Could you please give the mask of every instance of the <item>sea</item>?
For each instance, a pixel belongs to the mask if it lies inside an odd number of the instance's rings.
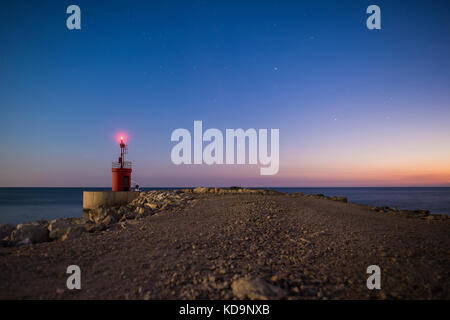
[[[24,222],[31,222],[41,219],[50,220],[58,218],[82,216],[82,191],[92,191],[111,190],[107,188],[0,188],[0,224],[7,223],[16,224]],[[356,187],[334,188],[271,188],[266,188],[288,193],[301,192],[308,194],[323,194],[327,196],[346,196],[350,202],[375,206],[383,206],[396,207],[400,209],[420,209],[429,210],[434,214],[445,214],[450,215],[450,187]],[[140,188],[144,190],[164,189],[168,190],[177,188]]]

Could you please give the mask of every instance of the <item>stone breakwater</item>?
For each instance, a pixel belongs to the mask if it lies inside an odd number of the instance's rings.
[[[401,210],[396,207],[392,207],[384,206],[381,207],[364,205],[358,205],[367,209],[379,213],[385,214],[400,215],[410,217],[420,218],[428,220],[445,220],[450,219],[450,215],[440,214],[433,214],[428,210],[419,209],[415,210]],[[307,195],[301,192],[296,192],[298,193],[291,194],[291,196],[298,197],[314,198],[319,199],[323,199],[344,202],[348,202],[347,197],[340,197],[334,196],[328,197],[322,194],[317,194]]]
[[[134,220],[166,211],[175,211],[180,210],[194,200],[191,194],[214,193],[220,194],[235,193],[274,194],[278,192],[267,190],[235,188],[226,189],[216,188],[206,188],[200,187],[193,189],[186,189],[170,191],[158,190],[140,193],[139,197],[125,205],[117,206],[99,206],[94,209],[83,211],[83,217],[75,218],[66,218],[56,219],[51,221],[41,220],[29,223],[23,223],[19,224],[15,227],[10,224],[0,224],[0,246],[4,247],[30,245],[30,244],[77,238],[85,233],[100,232],[112,227],[114,225],[124,226],[127,220]]]
[[[6,247],[11,246],[22,246],[37,243],[54,241],[58,240],[62,241],[79,237],[86,233],[100,232],[113,227],[125,228],[126,222],[165,212],[175,212],[181,210],[191,203],[197,201],[198,195],[211,194],[221,195],[236,194],[276,195],[320,199],[347,203],[347,197],[328,197],[322,194],[306,195],[300,192],[291,194],[265,189],[251,189],[236,187],[222,188],[198,187],[194,188],[180,189],[172,191],[158,190],[140,193],[139,197],[125,205],[117,206],[100,206],[83,212],[83,217],[75,218],[63,218],[50,221],[42,220],[29,223],[21,223],[15,227],[10,224],[0,224],[0,246]],[[374,207],[361,205],[369,210],[383,214],[401,215],[430,220],[445,220],[450,218],[445,215],[432,215],[428,210],[400,210],[396,208],[385,207]]]

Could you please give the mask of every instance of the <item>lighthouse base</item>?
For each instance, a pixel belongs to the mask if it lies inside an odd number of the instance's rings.
[[[127,191],[83,191],[83,211],[93,209],[100,205],[112,206],[126,204],[131,201],[135,199],[139,196],[139,192]]]

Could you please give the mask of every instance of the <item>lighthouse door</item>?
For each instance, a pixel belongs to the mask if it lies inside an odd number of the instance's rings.
[[[129,176],[124,176],[124,191],[130,191],[129,188],[130,183],[129,182]]]

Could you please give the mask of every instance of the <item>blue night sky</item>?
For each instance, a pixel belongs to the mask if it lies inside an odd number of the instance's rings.
[[[133,163],[133,180],[144,186],[154,187],[207,185],[282,186],[450,186],[450,1],[444,1],[96,1],[0,1],[0,96],[2,151],[0,162],[0,186],[111,186],[111,163],[118,155],[117,133],[125,131],[129,145],[129,158]],[[170,152],[175,143],[169,141],[172,130],[185,127],[193,133],[193,120],[202,120],[204,129],[217,128],[225,132],[225,128],[280,128],[280,170],[276,176],[259,176],[260,165],[173,165],[170,159]],[[381,30],[367,30],[365,9],[373,3],[381,7]],[[66,8],[74,3],[81,8],[81,30],[68,30]]]

